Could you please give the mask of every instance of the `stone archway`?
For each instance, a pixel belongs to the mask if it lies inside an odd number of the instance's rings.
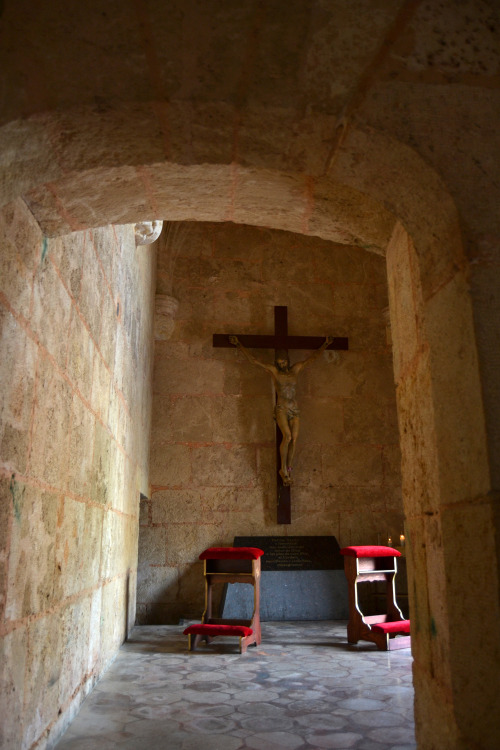
[[[474,559],[475,540],[480,538],[484,565],[496,572],[494,528],[487,494],[489,482],[479,376],[459,225],[453,202],[435,174],[412,151],[374,132],[350,131],[326,177],[316,178],[254,166],[153,163],[142,166],[96,167],[63,175],[46,160],[35,185],[20,181],[24,197],[46,235],[53,236],[108,223],[125,223],[154,218],[229,221],[281,228],[343,242],[354,243],[387,256],[403,466],[404,497],[410,545],[417,734],[422,747],[472,747],[494,736],[488,670],[496,661],[492,622],[498,621],[496,575],[486,582],[477,568],[457,565],[457,558]],[[68,151],[66,163],[75,164],[75,158]],[[482,602],[476,604],[480,582]]]
[[[481,539],[481,555],[489,570],[495,570],[495,543],[491,504],[487,495],[488,477],[483,417],[469,299],[464,274],[459,270],[430,299],[424,300],[417,256],[413,242],[400,223],[395,229],[387,250],[387,259],[399,428],[402,453],[403,492],[407,532],[410,538],[411,609],[417,737],[423,747],[474,747],[472,737],[491,731],[476,747],[487,747],[495,731],[488,728],[492,711],[481,665],[485,665],[485,652],[494,654],[497,647],[494,629],[485,620],[485,613],[495,606],[496,575],[479,581],[474,570],[477,553],[475,539]]]

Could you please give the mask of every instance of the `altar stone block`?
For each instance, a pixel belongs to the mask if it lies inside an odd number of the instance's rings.
[[[348,594],[342,558],[337,541],[334,536],[291,537],[270,536],[266,537],[235,537],[234,546],[248,546],[263,549],[261,581],[261,621],[325,620],[348,620]],[[250,617],[253,609],[253,588],[244,584],[232,584],[225,587],[221,603],[221,616],[225,618]]]

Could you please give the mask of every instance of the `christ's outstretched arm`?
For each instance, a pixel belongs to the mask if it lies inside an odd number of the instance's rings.
[[[235,335],[229,335],[229,341],[240,350],[251,363],[260,367],[273,374],[275,370],[275,366],[262,362],[251,354],[243,345]]]
[[[318,358],[323,351],[334,341],[333,337],[327,336],[323,344],[317,349],[312,352],[310,356],[303,360],[293,365],[291,369],[298,374],[305,366],[311,363]]]

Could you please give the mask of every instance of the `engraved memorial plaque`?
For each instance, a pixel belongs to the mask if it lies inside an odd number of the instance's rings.
[[[234,546],[258,547],[264,551],[261,561],[261,621],[324,620],[348,619],[348,597],[343,558],[340,554],[338,542],[334,536],[253,536],[249,537],[235,537]],[[250,617],[253,607],[253,593],[250,586],[232,584],[227,587],[221,604],[224,617]]]
[[[264,551],[264,555],[261,561],[263,571],[279,571],[294,570],[298,571],[311,570],[344,570],[343,558],[340,554],[339,544],[334,536],[260,536],[258,537],[235,537],[234,546],[238,547],[242,546],[257,547]]]

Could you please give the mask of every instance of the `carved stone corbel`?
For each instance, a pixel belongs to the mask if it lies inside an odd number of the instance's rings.
[[[156,220],[152,221],[135,223],[135,238],[136,246],[141,246],[150,244],[157,240],[161,233],[163,225],[163,220]]]

